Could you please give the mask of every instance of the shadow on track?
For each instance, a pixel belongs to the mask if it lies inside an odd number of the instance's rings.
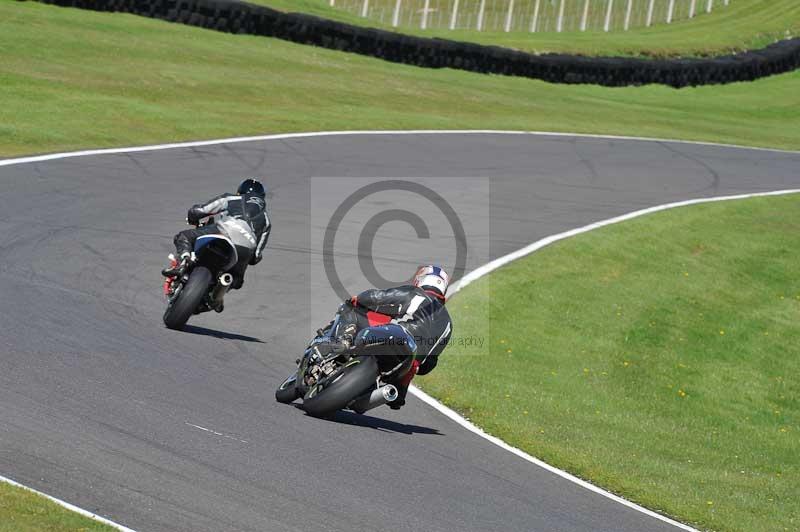
[[[390,432],[401,433],[410,435],[415,434],[444,435],[436,429],[410,424],[405,424],[381,418],[358,414],[348,411],[338,411],[332,418],[318,418],[324,421],[373,429],[385,432]],[[301,405],[295,405],[297,408],[302,409]]]
[[[237,340],[256,343],[265,343],[261,340],[254,337],[210,329],[203,327],[191,325],[186,325],[184,328],[184,332],[194,334],[209,336],[221,339],[232,340]]]

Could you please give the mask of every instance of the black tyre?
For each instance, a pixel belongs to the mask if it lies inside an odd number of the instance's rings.
[[[372,356],[355,359],[356,363],[345,368],[340,375],[333,378],[333,382],[321,388],[312,387],[304,397],[303,406],[307,413],[316,417],[326,417],[344,408],[355,398],[362,394],[375,385],[379,370],[377,363]]]
[[[170,329],[181,330],[202,301],[208,292],[209,287],[212,281],[212,274],[207,268],[200,266],[196,266],[191,272],[188,280],[181,290],[177,297],[167,308],[163,317],[166,327]]]
[[[279,387],[275,393],[276,400],[281,403],[287,404],[291,403],[300,397],[299,393],[295,384],[296,380],[296,375],[290,375]]]

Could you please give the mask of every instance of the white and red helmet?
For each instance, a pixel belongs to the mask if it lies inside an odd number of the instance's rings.
[[[432,265],[426,265],[419,268],[413,277],[412,284],[425,290],[433,291],[443,298],[446,294],[450,281],[450,277],[444,269],[438,266]]]

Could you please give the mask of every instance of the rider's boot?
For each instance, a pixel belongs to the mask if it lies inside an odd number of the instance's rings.
[[[176,259],[175,255],[171,253],[168,256],[169,266],[160,272],[165,278],[163,286],[163,292],[165,296],[170,297],[173,292],[173,285],[178,275],[179,275],[184,271],[191,259],[191,253],[186,253],[182,254],[180,260]]]
[[[394,383],[398,391],[398,395],[395,400],[387,403],[388,406],[393,410],[399,410],[405,403],[405,399],[407,394],[408,388],[417,372],[419,367],[419,362],[415,360],[409,370],[404,376],[400,378],[398,382]]]
[[[185,252],[180,255],[180,259],[176,259],[175,255],[171,253],[168,257],[170,265],[161,272],[164,277],[171,278],[175,278],[188,264],[191,259],[191,252]]]
[[[357,331],[357,325],[351,323],[346,326],[343,330],[339,337],[341,342],[342,343],[349,347],[353,346],[355,335]]]
[[[338,336],[338,337],[332,339],[326,343],[328,352],[330,353],[343,354],[350,350],[353,346],[355,334],[357,332],[357,328],[355,324],[348,324]]]
[[[169,297],[172,293],[172,286],[175,279],[175,275],[165,275],[177,269],[178,265],[178,261],[172,253],[168,255],[169,265],[166,269],[162,270],[162,274],[165,278],[163,285],[163,292],[165,296]]]

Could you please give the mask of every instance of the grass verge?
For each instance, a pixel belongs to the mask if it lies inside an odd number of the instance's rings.
[[[285,11],[304,12],[353,24],[375,27],[411,34],[502,46],[539,53],[562,52],[589,55],[610,55],[666,57],[715,55],[760,48],[776,40],[800,34],[800,4],[795,0],[732,0],[728,6],[719,8],[710,15],[703,14],[692,20],[656,25],[649,28],[636,28],[627,32],[617,31],[606,34],[598,31],[557,33],[497,32],[422,30],[417,27],[401,27],[396,30],[385,24],[363,18],[330,6],[327,0],[248,0]]]
[[[661,86],[618,88],[555,85],[528,79],[419,68],[266,38],[231,35],[123,14],[111,14],[0,0],[0,156],[96,147],[106,147],[281,132],[351,129],[490,129],[541,130],[679,138],[800,149],[800,71],[749,83],[676,90]]]
[[[424,388],[492,434],[544,460],[653,509],[711,529],[730,531],[791,531],[800,529],[800,437],[800,278],[797,273],[800,251],[800,194],[684,207],[609,226],[554,244],[469,286],[449,303],[455,324],[460,331],[482,330],[481,319],[469,309],[488,308],[490,334],[485,348],[452,346],[441,360],[439,371],[418,380]]]
[[[116,532],[116,529],[94,520],[70,511],[51,501],[31,491],[0,482],[0,532]]]

